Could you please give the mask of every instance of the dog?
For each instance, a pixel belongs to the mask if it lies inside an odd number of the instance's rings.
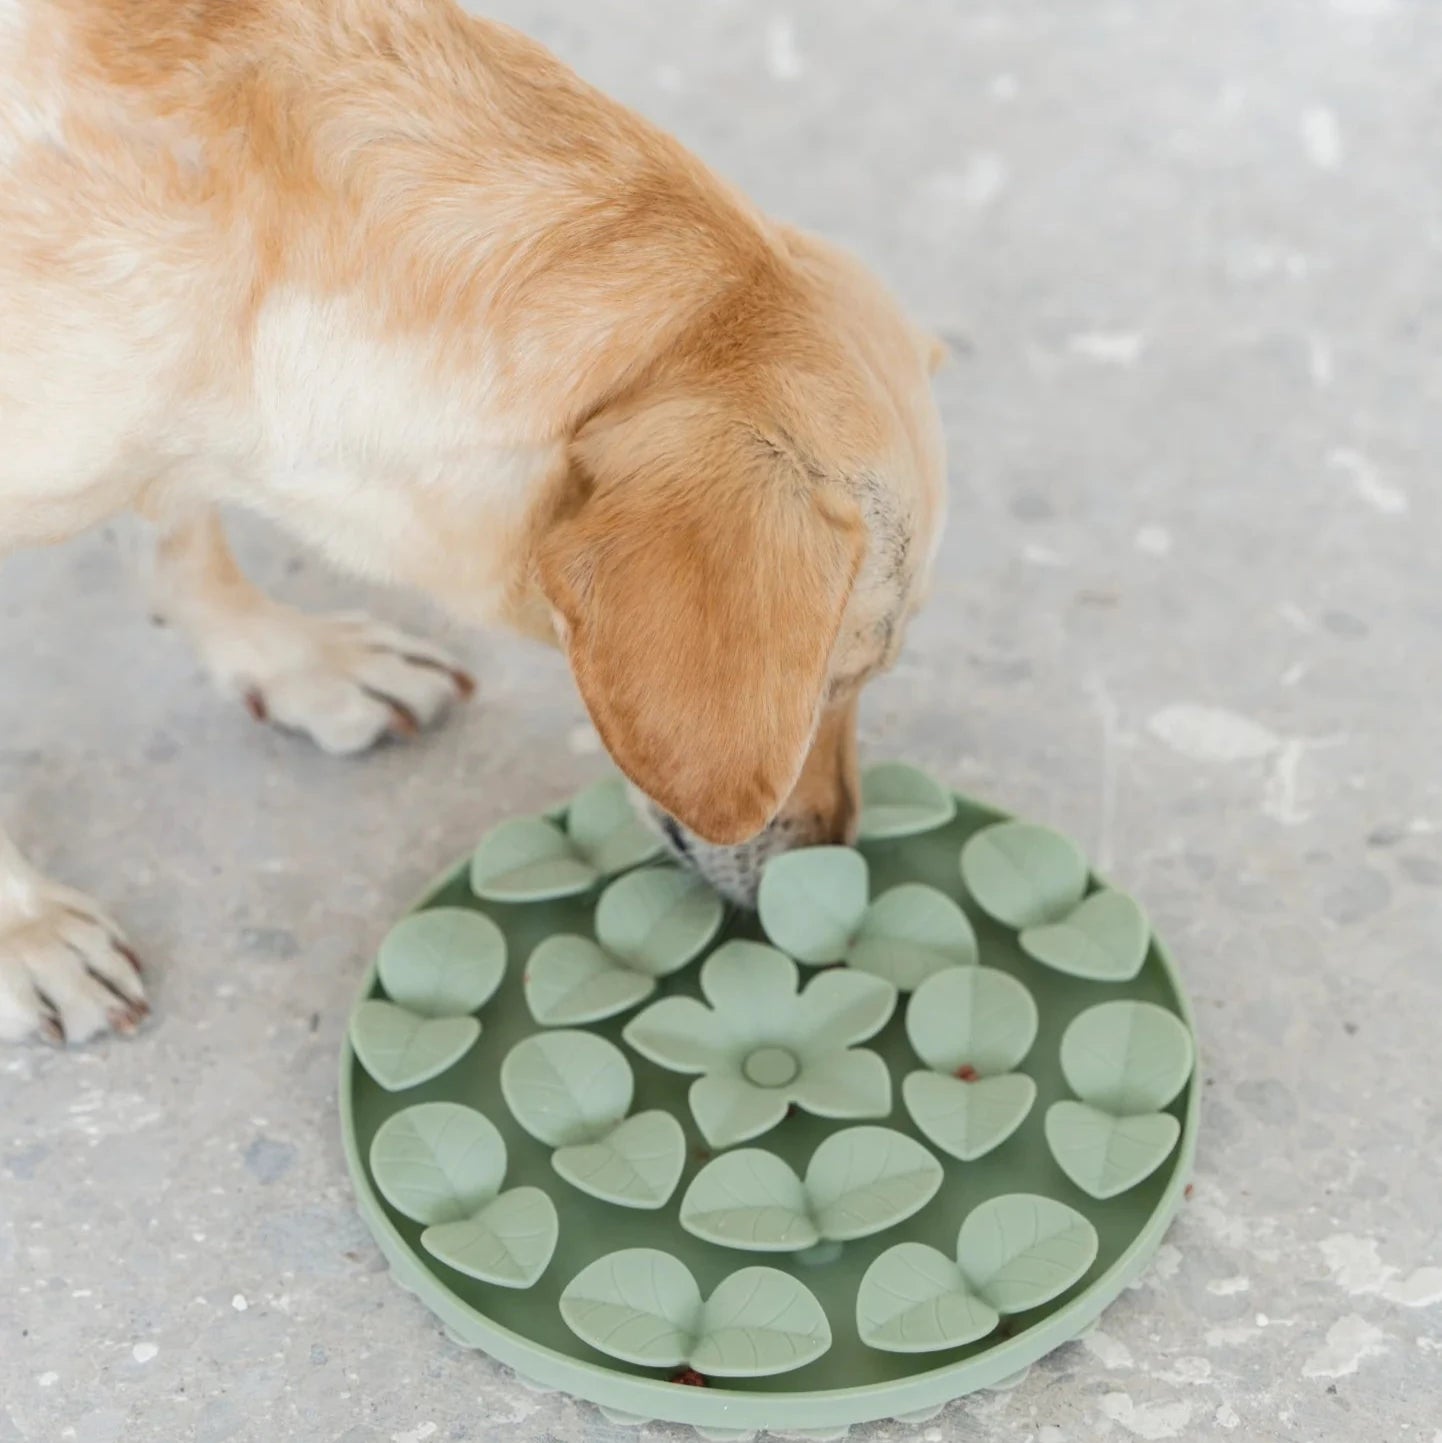
[[[857,814],[856,705],[863,683],[892,663],[927,588],[945,512],[944,450],[931,384],[941,350],[859,263],[819,239],[767,218],[673,139],[589,86],[527,37],[440,0],[0,0],[0,551],[61,541],[125,511],[155,524],[155,609],[190,639],[219,687],[267,719],[342,754],[431,723],[473,683],[443,651],[366,619],[307,616],[266,598],[243,577],[225,544],[219,509],[249,507],[361,577],[422,589],[464,619],[510,627],[562,648],[598,733],[672,851],[741,903],[751,902],[766,859],[788,848],[850,839]],[[148,1011],[135,953],[95,902],[40,875],[0,831],[0,1038],[73,1042],[134,1029]]]

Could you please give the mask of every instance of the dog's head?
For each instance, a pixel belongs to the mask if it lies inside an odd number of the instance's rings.
[[[669,846],[736,901],[751,903],[766,859],[782,850],[853,838],[858,808],[856,713],[861,686],[896,659],[907,621],[925,594],[945,507],[943,448],[929,381],[940,348],[908,323],[878,284],[848,258],[790,233],[787,286],[743,301],[740,315],[724,310],[652,379],[592,418],[574,439],[569,500],[539,546],[539,577],[584,700],[609,752],[634,783]]]

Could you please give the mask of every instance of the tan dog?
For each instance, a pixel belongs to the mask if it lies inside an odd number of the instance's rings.
[[[468,681],[439,651],[365,620],[305,617],[257,594],[230,559],[214,508],[231,502],[259,511],[362,575],[422,588],[463,615],[561,642],[606,748],[646,797],[673,847],[742,901],[775,851],[849,835],[856,810],[855,707],[861,683],[892,660],[925,584],[943,516],[943,457],[928,375],[937,349],[858,265],[817,241],[765,219],[669,137],[588,87],[534,43],[439,0],[0,0],[0,550],[61,540],[126,509],[158,525],[158,608],[192,637],[209,672],[260,714],[342,752],[430,721]],[[62,1040],[133,1028],[146,1008],[128,948],[94,904],[36,874],[0,833],[0,1037]]]

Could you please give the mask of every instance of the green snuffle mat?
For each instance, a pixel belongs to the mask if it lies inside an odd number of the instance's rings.
[[[631,813],[621,778],[596,783],[556,814],[501,823],[386,936],[351,1018],[340,1089],[345,1148],[361,1211],[399,1281],[436,1313],[456,1342],[486,1351],[532,1384],[596,1402],[612,1420],[688,1422],[710,1438],[764,1431],[831,1436],[877,1418],[923,1419],[968,1391],[1007,1385],[1044,1354],[1083,1333],[1151,1258],[1181,1202],[1196,1143],[1198,1095],[1192,1013],[1173,963],[1134,900],[1096,878],[1068,839],[949,793],[914,768],[886,763],[865,775],[860,844],[789,852],[767,865],[755,915],[730,908],[698,876],[660,860],[657,840]]]

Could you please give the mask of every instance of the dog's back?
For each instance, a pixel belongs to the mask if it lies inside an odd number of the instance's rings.
[[[348,456],[406,452],[421,431],[443,450],[529,448],[563,436],[736,288],[765,286],[767,306],[784,311],[790,264],[763,219],[666,135],[592,89],[524,36],[466,16],[447,0],[131,0],[0,0],[0,309],[0,423],[11,443],[0,463],[0,497],[31,513],[0,545],[59,538],[128,505],[158,513],[176,485],[173,463],[198,461],[215,498],[247,502],[306,529],[305,496],[269,490],[277,464],[322,470]],[[375,572],[380,560],[337,539],[337,559]],[[434,579],[433,556],[401,568],[397,579]],[[755,365],[750,334],[735,345]]]

